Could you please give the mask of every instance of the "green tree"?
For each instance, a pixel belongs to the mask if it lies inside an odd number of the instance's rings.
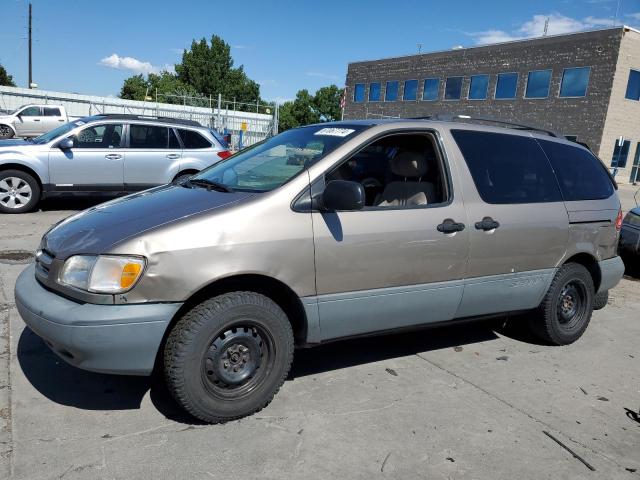
[[[15,87],[16,85],[11,75],[9,75],[5,68],[1,65],[0,66],[0,86],[8,86]]]
[[[295,100],[283,103],[279,110],[279,130],[282,131],[300,126],[314,123],[318,123],[321,119],[315,108],[314,97],[305,89],[297,92]]]
[[[166,71],[157,74],[152,73],[145,79],[142,74],[130,77],[125,80],[120,93],[120,98],[144,101],[146,95],[155,99],[157,93],[159,101],[163,103],[181,104],[185,102],[190,105],[197,106],[208,106],[209,100],[195,90],[195,88],[180,81],[176,75]]]
[[[319,122],[334,121],[339,120],[341,116],[340,101],[342,93],[341,89],[334,85],[320,88],[312,97],[307,90],[301,90],[297,92],[295,100],[283,103],[280,107],[279,112],[279,130],[284,131],[288,129]]]
[[[318,89],[313,100],[314,108],[322,121],[335,121],[340,120],[341,116],[340,100],[342,96],[343,90],[338,88],[335,84]]]
[[[237,102],[253,103],[260,99],[259,85],[247,77],[242,66],[234,68],[234,62],[231,56],[230,47],[220,36],[213,35],[209,44],[204,37],[199,42],[193,41],[190,49],[183,52],[182,61],[175,66],[177,77],[183,84],[188,85],[206,96],[222,94],[222,97],[228,100],[235,98]]]
[[[148,94],[149,83],[142,74],[137,75],[126,78],[121,89],[119,97],[123,99],[136,100],[144,100],[145,95]]]

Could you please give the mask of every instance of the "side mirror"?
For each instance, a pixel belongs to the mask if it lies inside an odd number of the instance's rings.
[[[322,195],[322,205],[325,211],[354,211],[363,209],[365,205],[365,194],[364,187],[359,183],[350,181],[338,180],[333,180],[327,184]]]
[[[67,150],[73,148],[74,144],[74,142],[72,138],[66,138],[58,142],[57,146],[62,150]]]

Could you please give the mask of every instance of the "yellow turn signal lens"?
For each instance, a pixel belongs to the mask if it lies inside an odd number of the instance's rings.
[[[127,289],[131,287],[136,281],[142,270],[142,265],[135,263],[128,263],[123,266],[120,283],[122,289]]]

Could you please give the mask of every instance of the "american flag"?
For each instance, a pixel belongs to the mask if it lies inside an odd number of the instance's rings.
[[[340,101],[340,107],[343,111],[344,110],[346,103],[346,99],[347,87],[345,86],[343,90],[343,94]]]

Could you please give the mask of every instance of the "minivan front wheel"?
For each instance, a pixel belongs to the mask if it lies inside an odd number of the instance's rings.
[[[265,296],[251,292],[231,292],[205,301],[188,311],[176,324],[167,338],[164,355],[165,378],[169,389],[178,403],[193,416],[208,423],[219,423],[239,418],[257,412],[269,403],[282,385],[289,371],[293,359],[294,345],[292,328],[287,316],[277,304]]]
[[[545,296],[538,309],[530,318],[530,325],[534,333],[545,342],[555,345],[566,345],[574,342],[581,337],[588,325],[594,309],[594,301],[595,293],[593,281],[589,272],[584,266],[574,263],[569,263],[564,265],[558,270]]]

